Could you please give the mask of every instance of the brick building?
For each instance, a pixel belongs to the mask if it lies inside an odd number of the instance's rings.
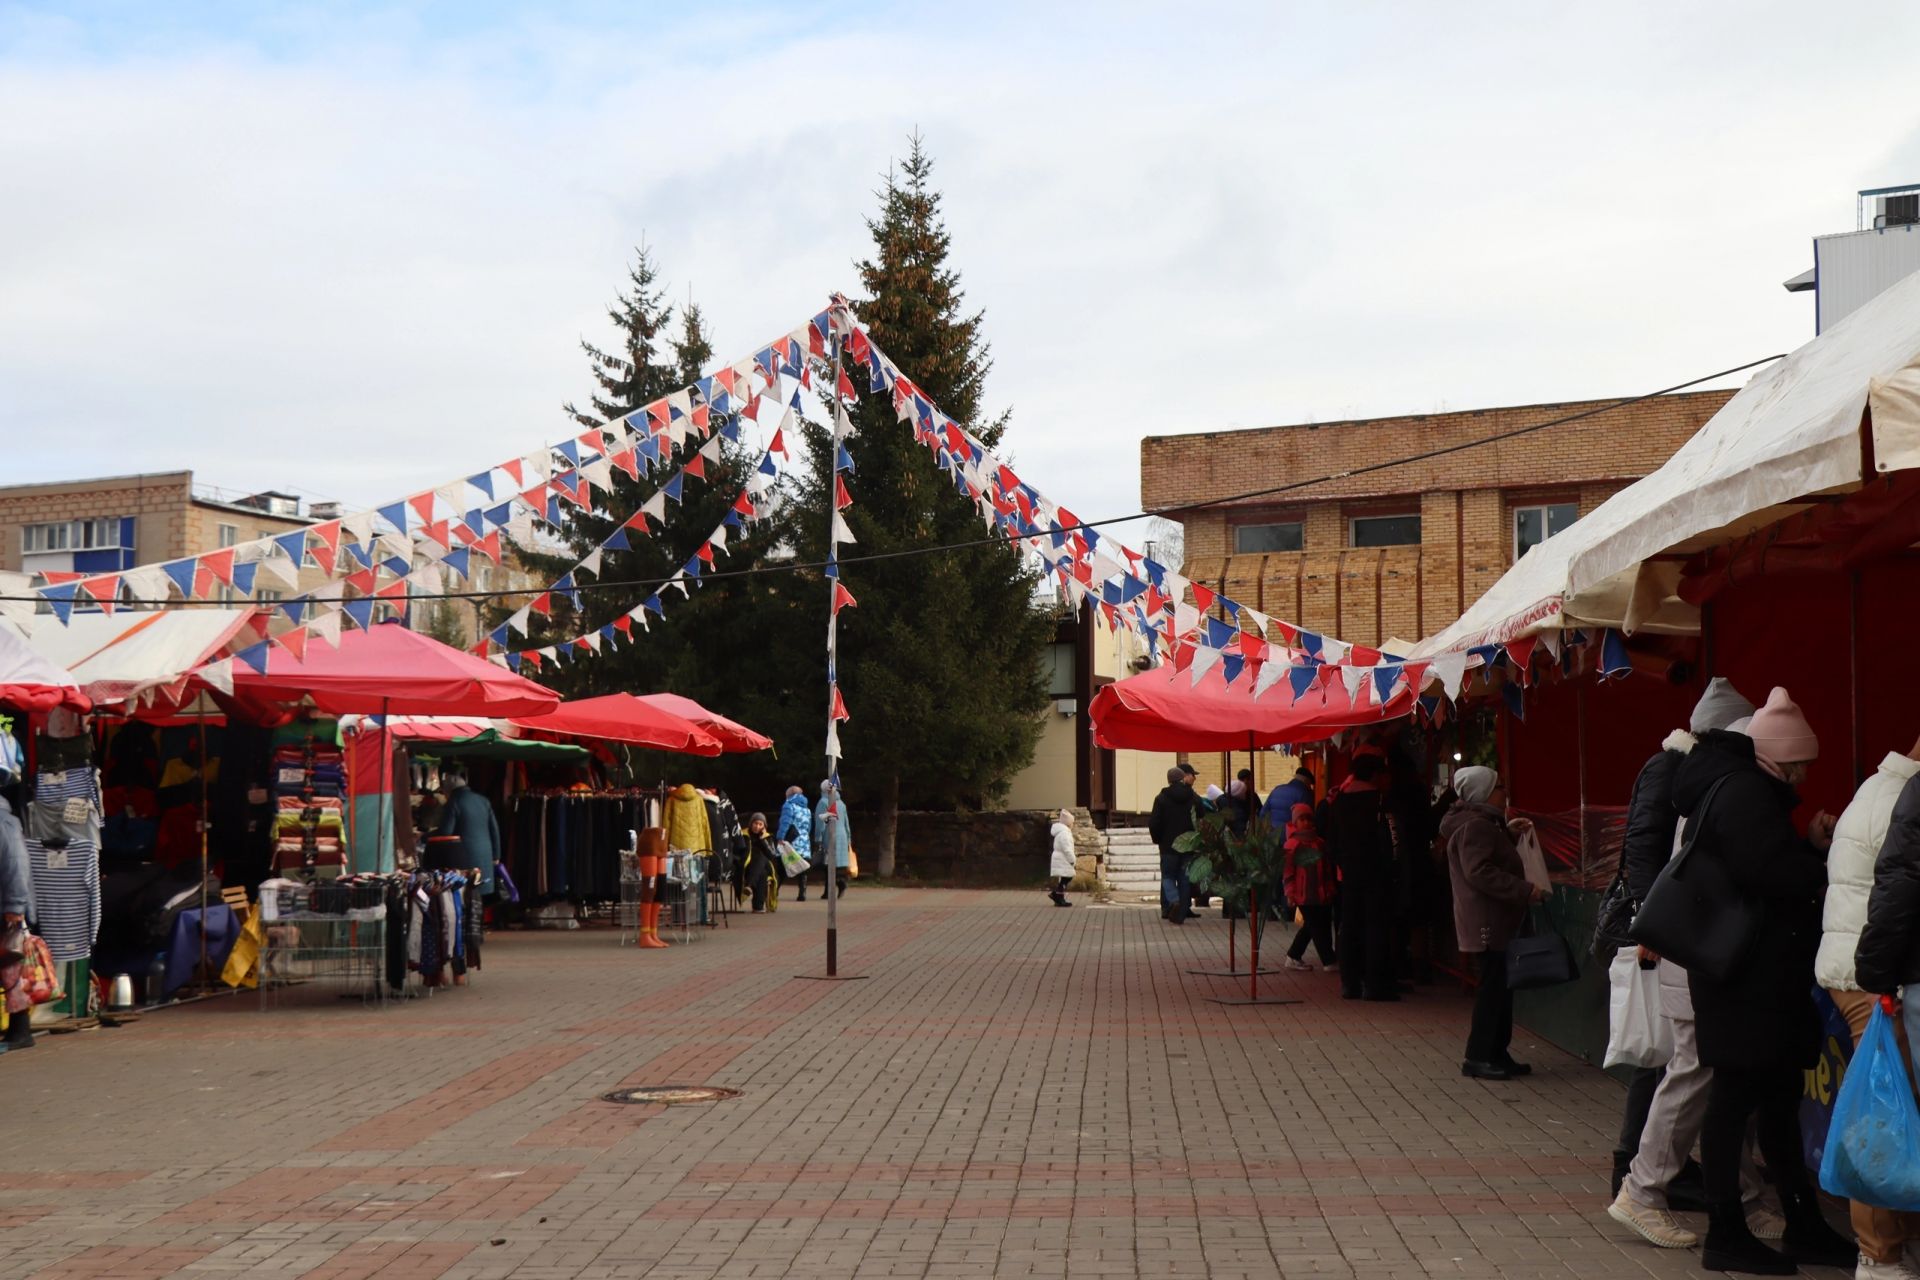
[[[1271,615],[1358,644],[1418,640],[1447,626],[1503,574],[1525,548],[1560,530],[1663,462],[1734,394],[1729,389],[1664,396],[1508,441],[1302,487],[1279,496],[1229,500],[1194,512],[1180,508],[1289,482],[1332,475],[1490,437],[1613,402],[1586,401],[1144,438],[1140,449],[1143,507],[1181,521],[1185,530],[1185,575]]]

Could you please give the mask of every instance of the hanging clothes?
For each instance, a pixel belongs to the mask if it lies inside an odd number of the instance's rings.
[[[666,802],[665,824],[670,848],[679,851],[710,851],[714,849],[712,832],[705,801],[691,783],[682,783],[672,791]]]

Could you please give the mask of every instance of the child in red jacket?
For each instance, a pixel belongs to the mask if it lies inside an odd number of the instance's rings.
[[[1315,947],[1322,969],[1332,969],[1336,963],[1332,937],[1332,904],[1336,881],[1335,869],[1315,826],[1312,808],[1302,803],[1293,806],[1285,847],[1284,873],[1287,898],[1298,908],[1301,923],[1287,954],[1285,967],[1303,972],[1311,968],[1304,958],[1309,942]]]

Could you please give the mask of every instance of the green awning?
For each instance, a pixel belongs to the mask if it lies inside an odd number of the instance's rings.
[[[496,730],[488,729],[477,735],[444,741],[418,739],[406,743],[410,755],[416,758],[458,757],[548,762],[553,763],[584,762],[591,754],[586,748],[574,745],[504,737]]]

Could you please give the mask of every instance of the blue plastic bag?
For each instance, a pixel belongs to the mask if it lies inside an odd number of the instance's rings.
[[[1820,1172],[1820,1183],[1827,1192],[1872,1206],[1920,1213],[1920,1114],[1888,1015],[1876,1005],[1862,1040],[1849,1065],[1835,1103]]]

